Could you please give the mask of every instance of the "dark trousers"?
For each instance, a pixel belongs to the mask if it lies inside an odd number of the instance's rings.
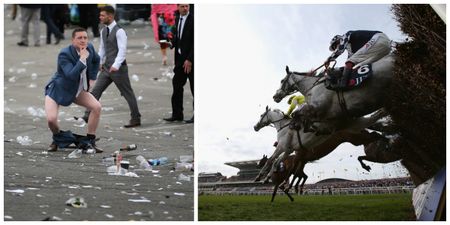
[[[102,94],[111,83],[113,82],[119,90],[122,96],[124,97],[128,104],[129,108],[131,112],[131,119],[140,119],[141,115],[139,111],[136,98],[133,90],[131,86],[128,74],[128,69],[126,65],[122,65],[119,69],[120,70],[111,74],[105,70],[107,69],[103,67],[103,70],[97,78],[96,82],[91,92],[94,97],[99,100]],[[89,113],[87,110],[84,115],[88,117]]]
[[[79,11],[80,15],[80,26],[86,29],[88,29],[88,27],[92,27],[92,30],[94,37],[100,37],[99,28],[99,10],[97,6],[97,4],[78,4]]]
[[[64,36],[63,34],[53,20],[56,8],[52,5],[45,5],[41,8],[42,18],[46,24],[47,30],[47,44],[50,40],[51,34],[55,34],[53,35],[57,38],[64,38]]]
[[[194,96],[194,70],[193,66],[192,69],[191,73],[187,74],[184,71],[183,67],[181,66],[175,66],[174,71],[175,74],[172,80],[173,89],[173,93],[171,98],[172,108],[172,117],[177,118],[184,118],[183,111],[183,100],[184,86],[189,78],[190,89],[193,96]]]

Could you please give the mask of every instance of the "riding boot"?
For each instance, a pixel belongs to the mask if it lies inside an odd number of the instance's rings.
[[[352,68],[354,65],[353,63],[349,61],[350,62],[346,62],[342,76],[342,77],[340,81],[339,87],[342,88],[346,88],[348,84],[348,80],[350,79],[351,71],[352,73]]]

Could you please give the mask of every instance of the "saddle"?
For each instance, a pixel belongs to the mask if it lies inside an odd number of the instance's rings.
[[[372,76],[373,73],[371,64],[366,64],[368,65],[363,65],[357,68],[353,69],[347,85],[345,88],[339,87],[339,80],[342,76],[343,71],[345,67],[341,67],[335,70],[332,70],[326,77],[325,82],[324,84],[327,89],[337,91],[344,91],[352,89],[355,87],[360,85],[363,81]]]

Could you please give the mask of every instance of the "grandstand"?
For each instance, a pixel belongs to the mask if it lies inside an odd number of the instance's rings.
[[[198,186],[199,194],[214,195],[262,195],[271,194],[273,190],[273,184],[263,184],[259,182],[255,183],[253,180],[259,172],[259,169],[256,167],[258,160],[230,162],[224,164],[240,169],[237,175],[227,178],[220,173],[200,173],[198,177]],[[401,178],[392,178],[354,181],[338,178],[331,178],[322,180],[312,184],[305,184],[304,189],[306,195],[323,195],[328,194],[337,195],[360,194],[380,194],[403,193],[411,193],[415,187],[410,177],[403,177]]]

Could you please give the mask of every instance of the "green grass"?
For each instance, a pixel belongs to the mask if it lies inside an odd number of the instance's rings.
[[[294,202],[290,202],[286,196],[277,195],[273,203],[270,202],[271,196],[199,196],[198,201],[199,208],[198,213],[198,219],[201,221],[303,221],[358,221],[362,220],[367,221],[388,221],[411,220],[415,219],[413,208],[411,201],[411,194],[379,194],[377,195],[356,195],[330,196],[326,195],[322,196],[294,196]]]

